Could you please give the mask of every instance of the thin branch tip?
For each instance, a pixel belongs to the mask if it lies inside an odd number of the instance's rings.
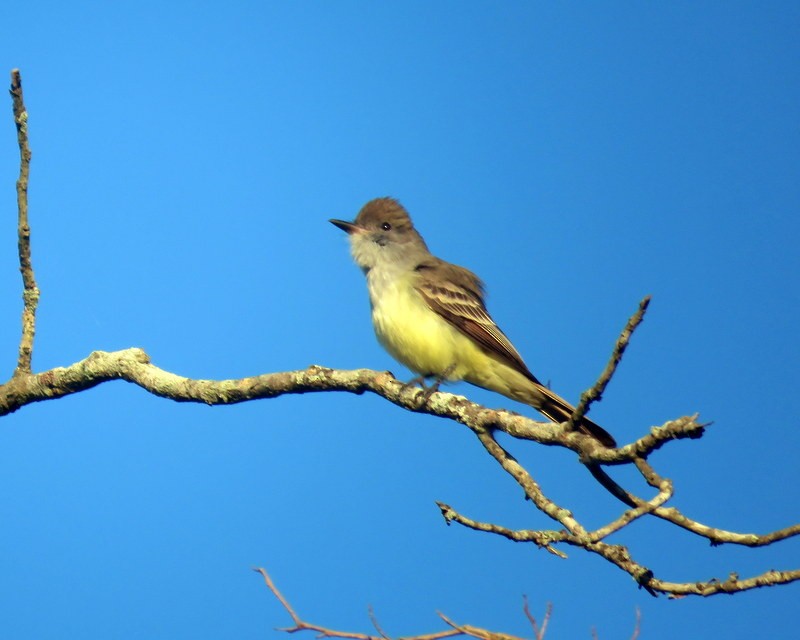
[[[648,294],[640,302],[637,310],[629,319],[618,337],[607,365],[593,386],[583,393],[578,404],[566,424],[566,432],[575,430],[575,426],[579,423],[588,412],[592,404],[601,400],[606,388],[613,377],[627,347],[631,337],[636,329],[641,323],[651,298]]]
[[[36,312],[40,293],[35,279],[31,256],[30,236],[31,232],[28,217],[28,188],[31,154],[28,138],[28,118],[23,96],[21,74],[17,68],[11,71],[11,85],[12,107],[17,133],[17,140],[20,154],[19,175],[16,185],[17,196],[18,222],[17,226],[19,267],[23,283],[22,335],[20,339],[18,360],[14,375],[16,377],[31,373],[31,365],[36,323]]]

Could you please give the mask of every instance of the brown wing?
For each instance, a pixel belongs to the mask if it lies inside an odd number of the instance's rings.
[[[529,370],[516,350],[486,311],[482,283],[473,273],[461,267],[431,257],[418,265],[415,269],[422,274],[415,286],[430,308],[459,330],[474,340],[489,352],[504,360],[507,364],[525,376],[538,386],[542,404],[533,405],[553,422],[564,422],[571,417],[574,407],[565,400],[541,384]],[[581,430],[595,438],[609,448],[617,445],[610,434],[585,416],[578,425]]]
[[[473,273],[463,268],[432,257],[417,266],[416,270],[422,274],[415,286],[430,308],[455,327],[474,340],[489,352],[497,356],[535,383],[540,384],[524,363],[521,357],[509,340],[491,318],[485,308],[482,283]]]

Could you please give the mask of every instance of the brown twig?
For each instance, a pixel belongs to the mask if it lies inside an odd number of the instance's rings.
[[[279,601],[290,616],[295,624],[291,627],[277,629],[290,633],[306,630],[315,631],[322,637],[348,638],[356,640],[379,640],[374,636],[360,633],[342,632],[337,631],[303,621],[278,589],[265,569],[261,568],[254,568],[255,571],[261,574],[267,586],[273,594]]]
[[[368,614],[371,622],[381,637],[385,640],[390,640],[390,638],[384,631],[378,621],[373,609],[371,605],[368,608]]]
[[[336,638],[344,638],[352,640],[391,640],[378,623],[373,611],[369,607],[369,618],[380,635],[374,636],[358,632],[341,631],[304,621],[294,610],[288,601],[278,589],[265,569],[258,567],[253,570],[261,575],[266,585],[290,616],[295,624],[291,627],[277,629],[291,634],[300,631],[312,631],[318,633],[317,637]],[[402,637],[397,640],[441,640],[462,635],[485,640],[525,640],[519,636],[493,631],[480,627],[456,623],[442,612],[436,613],[451,628],[445,631]],[[523,612],[531,625],[534,640],[545,640],[547,629],[553,610],[552,603],[547,603],[541,626],[540,627],[531,612],[527,596],[523,596]],[[641,614],[637,607],[634,632],[631,640],[637,640],[641,624]],[[592,637],[597,637],[594,629]]]
[[[541,627],[539,627],[535,619],[531,613],[527,596],[523,596],[523,609],[524,613],[531,624],[534,635],[534,640],[544,640],[547,626],[553,610],[552,603],[547,603],[546,608]]]
[[[635,612],[635,623],[634,630],[631,637],[631,640],[638,640],[640,634],[641,628],[641,621],[642,619],[640,607],[636,607]]]
[[[642,321],[651,300],[651,296],[645,296],[639,304],[638,310],[629,319],[617,340],[608,363],[604,370],[593,386],[581,395],[581,399],[572,415],[566,424],[565,428],[568,432],[574,430],[576,423],[580,421],[589,409],[592,403],[600,400],[618,365],[633,333]]]
[[[27,113],[24,103],[20,71],[15,69],[11,71],[11,86],[10,91],[20,153],[20,168],[19,177],[16,184],[18,212],[18,249],[20,269],[23,282],[23,296],[22,331],[17,365],[14,375],[16,376],[31,372],[31,366],[35,328],[36,312],[40,293],[35,280],[31,259],[30,230],[28,219],[28,200],[27,196],[31,155],[28,139]]]
[[[480,640],[525,640],[517,636],[498,632],[493,632],[486,629],[469,625],[461,625],[454,622],[442,613],[438,611],[438,615],[449,625],[455,630],[464,635],[477,638]]]
[[[304,621],[296,612],[274,583],[265,568],[258,567],[253,570],[262,575],[266,585],[291,617],[294,624],[292,627],[278,629],[290,633],[301,631],[315,631],[319,637],[344,638],[355,640],[392,640],[389,636],[382,630],[370,606],[369,616],[372,623],[380,635],[376,636],[362,633],[336,630]],[[402,637],[397,640],[439,640],[460,635],[466,635],[487,640],[524,640],[515,636],[499,633],[468,625],[456,625],[443,614],[437,614],[452,628],[438,632]]]

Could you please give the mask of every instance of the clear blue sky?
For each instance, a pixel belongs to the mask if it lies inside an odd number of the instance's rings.
[[[490,310],[538,376],[571,399],[595,381],[624,322],[644,294],[654,295],[649,314],[594,418],[626,443],[668,419],[697,412],[715,424],[701,441],[674,443],[652,459],[677,485],[675,504],[705,524],[763,533],[800,519],[800,427],[797,416],[800,296],[800,8],[794,2],[640,3],[380,3],[138,2],[18,2],[5,11],[0,69],[22,69],[34,156],[30,192],[34,261],[42,295],[34,364],[38,370],[72,363],[96,349],[145,348],[158,366],[192,377],[229,378],[320,364],[342,368],[372,367],[410,376],[379,349],[371,330],[364,280],[349,258],[345,237],[326,220],[352,217],[367,199],[388,194],[402,199],[435,253],[479,272],[488,285]],[[461,622],[529,636],[520,601],[526,593],[536,614],[554,604],[549,638],[629,638],[637,606],[643,611],[643,638],[790,638],[795,632],[799,585],[711,599],[654,600],[609,564],[572,548],[569,560],[443,523],[434,500],[445,501],[472,517],[517,527],[550,528],[464,427],[404,412],[379,398],[327,393],[214,408],[170,403],[120,381],[66,399],[25,408],[1,421],[0,437],[0,636],[10,638],[275,638],[289,620],[249,567],[264,565],[301,613],[319,624],[369,632],[368,603],[390,635],[440,630],[436,609]],[[799,540],[761,550],[720,547],[649,520],[616,537],[665,580],[688,581],[798,567]],[[16,145],[9,100],[0,123],[0,180],[5,223],[0,238],[0,360],[10,376],[17,353],[20,305],[15,229]],[[507,443],[545,488],[591,526],[615,517],[620,509],[567,453],[519,443]],[[529,410],[464,384],[449,389],[494,407]]]

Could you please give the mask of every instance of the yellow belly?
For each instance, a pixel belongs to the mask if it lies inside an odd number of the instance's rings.
[[[372,320],[376,336],[384,348],[397,360],[416,373],[426,375],[441,375],[454,366],[448,373],[447,379],[455,380],[464,378],[461,364],[476,348],[469,339],[429,308],[419,294],[411,287],[400,287],[389,285],[383,289],[379,300],[373,300]]]
[[[379,296],[371,297],[373,306],[372,315],[374,330],[382,346],[398,361],[416,373],[428,376],[441,376],[446,372],[446,379],[452,381],[463,380],[533,406],[541,405],[541,394],[533,382],[503,361],[485,351],[472,339],[465,335],[428,307],[424,300],[413,287],[397,286],[396,281],[383,287]]]

